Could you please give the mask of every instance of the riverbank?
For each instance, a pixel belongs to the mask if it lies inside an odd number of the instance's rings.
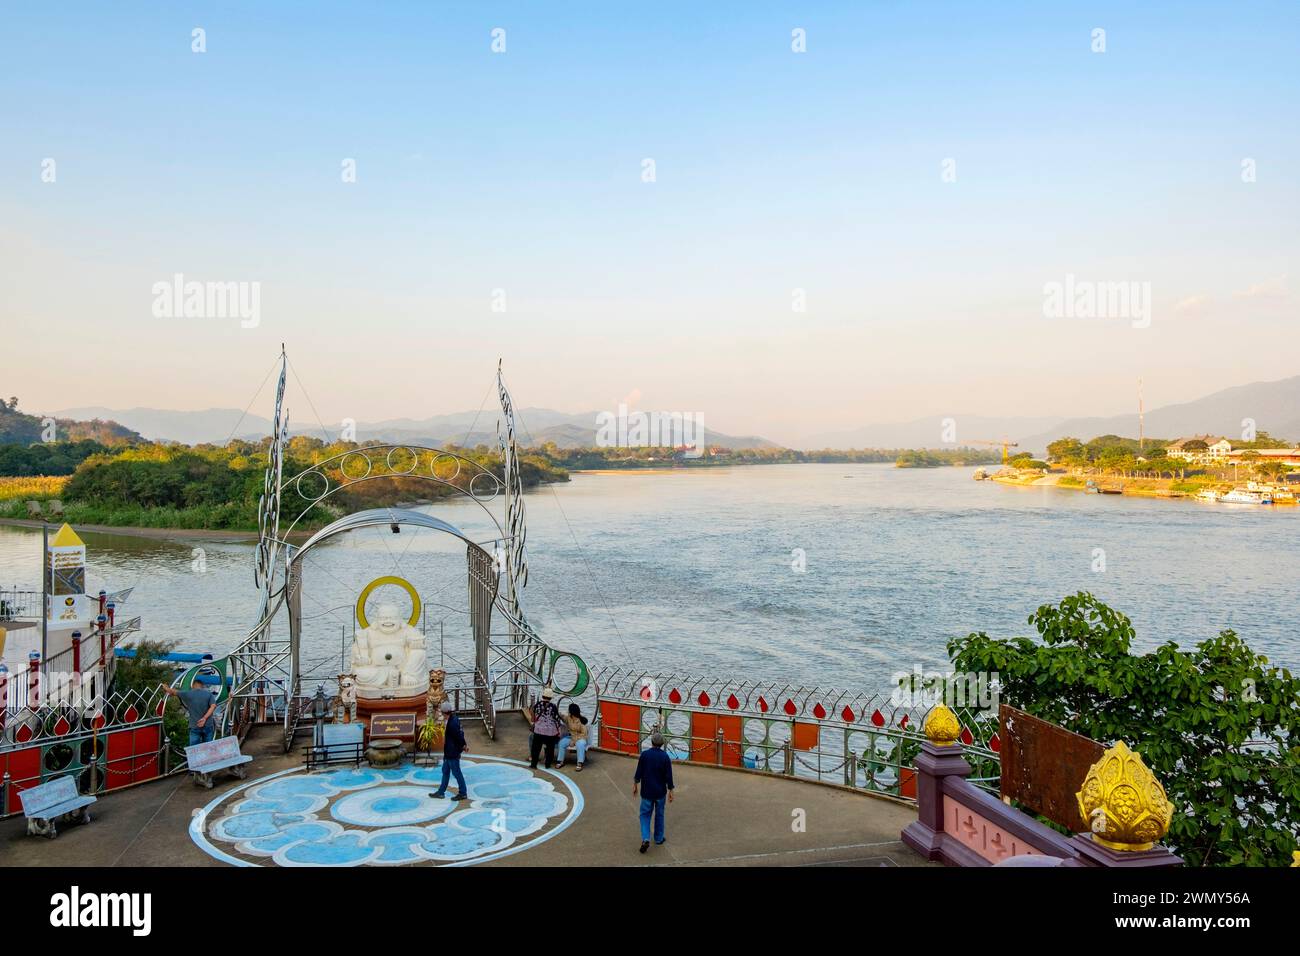
[[[125,535],[135,537],[157,539],[177,538],[256,542],[258,535],[256,531],[159,527],[121,526],[75,523],[78,533]],[[11,527],[40,530],[43,523],[35,520],[0,518],[0,527]],[[311,531],[295,532],[289,536],[294,538],[310,536]],[[57,518],[43,525],[49,527],[57,528],[62,520]]]
[[[1084,476],[1061,473],[1042,474],[1036,471],[992,475],[989,479],[1004,485],[1016,487],[1051,487],[1086,492],[1089,480],[1106,492],[1135,497],[1178,499],[1195,498],[1203,489],[1224,493],[1236,486],[1234,482],[1199,477],[1186,479],[1104,476]]]

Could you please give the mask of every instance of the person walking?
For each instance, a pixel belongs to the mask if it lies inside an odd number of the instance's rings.
[[[546,685],[542,691],[541,699],[533,704],[528,713],[532,726],[532,738],[530,742],[530,768],[535,770],[542,748],[546,750],[545,767],[549,770],[555,761],[556,747],[563,728],[559,710],[553,701],[554,691],[552,687]]]
[[[169,695],[178,699],[187,713],[189,728],[189,745],[193,746],[210,741],[214,738],[214,722],[212,717],[216,707],[217,698],[213,693],[200,685],[193,686],[189,689],[179,690],[169,685],[163,685],[164,691]]]
[[[444,700],[439,709],[445,721],[441,783],[439,789],[428,796],[437,799],[445,798],[450,778],[454,774],[459,790],[453,801],[462,801],[468,798],[467,785],[460,764],[460,757],[468,748],[461,723],[450,700]]]
[[[568,715],[565,720],[567,726],[564,736],[559,740],[557,769],[563,768],[569,747],[574,746],[576,753],[576,771],[582,771],[588,746],[588,718],[582,715],[580,707],[577,703],[570,703],[568,707]]]
[[[665,843],[665,815],[666,803],[672,802],[674,788],[671,757],[663,750],[665,739],[657,730],[650,738],[651,747],[640,754],[634,777],[632,796],[637,796],[639,786],[641,798],[639,814],[642,841],[639,852],[646,853],[650,844],[652,814],[654,819],[654,839],[656,846]]]

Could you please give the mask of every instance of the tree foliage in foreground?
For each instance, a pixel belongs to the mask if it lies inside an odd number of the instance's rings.
[[[1122,739],[1138,752],[1164,785],[1175,810],[1167,842],[1192,866],[1286,866],[1300,842],[1300,680],[1253,652],[1231,629],[1184,650],[1171,641],[1146,654],[1131,653],[1134,630],[1129,618],[1083,591],[1054,605],[1043,605],[1029,619],[1041,638],[994,639],[981,632],[950,641],[947,649],[957,672],[998,672],[1005,702],[1108,745]]]

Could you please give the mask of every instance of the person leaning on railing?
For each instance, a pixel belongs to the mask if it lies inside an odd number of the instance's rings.
[[[192,746],[212,740],[214,735],[214,723],[211,719],[216,707],[217,699],[215,694],[200,687],[193,687],[187,690],[178,690],[168,685],[161,685],[167,694],[178,699],[186,711],[189,722],[189,745]]]

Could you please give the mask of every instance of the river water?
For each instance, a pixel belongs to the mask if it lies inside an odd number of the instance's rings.
[[[1276,663],[1300,670],[1300,642],[1291,617],[1300,576],[1300,509],[1092,495],[1055,488],[1015,488],[971,480],[971,469],[900,470],[887,465],[775,465],[586,475],[527,494],[530,581],[523,598],[530,619],[549,644],[581,653],[591,664],[625,664],[647,671],[681,670],[873,691],[886,688],[891,674],[943,665],[945,640],[977,629],[1001,637],[1033,633],[1025,619],[1038,605],[1087,589],[1133,618],[1141,650],[1170,640],[1187,645],[1230,627]],[[174,641],[180,649],[227,653],[254,622],[258,596],[253,582],[251,541],[178,537],[165,539],[87,533],[90,591],[135,586],[126,612],[143,616],[146,636]],[[412,581],[425,599],[431,658],[445,653],[450,664],[469,659],[464,546],[446,535],[408,528],[395,536],[386,527],[341,536],[307,556],[304,586],[304,659],[322,678],[335,674],[357,594],[374,577],[396,573]],[[40,532],[0,526],[0,586],[38,587]],[[485,514],[471,502],[448,502],[427,508],[481,541],[496,536]]]

